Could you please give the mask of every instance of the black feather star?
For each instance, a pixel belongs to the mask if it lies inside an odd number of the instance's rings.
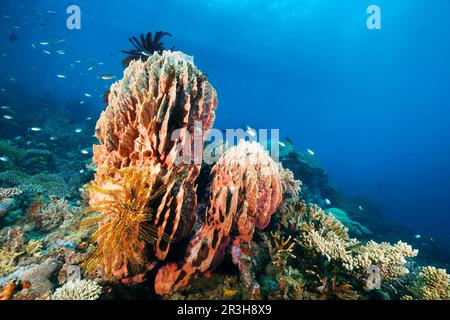
[[[140,60],[144,61],[150,56],[157,52],[161,53],[165,50],[164,43],[161,41],[163,37],[167,36],[172,37],[171,33],[161,31],[157,31],[153,38],[151,32],[147,33],[147,35],[141,34],[140,39],[134,36],[128,39],[135,49],[125,51],[125,49],[121,52],[129,56],[122,61],[124,67],[128,66],[131,61],[136,60]],[[169,50],[174,50],[174,46],[173,48]]]

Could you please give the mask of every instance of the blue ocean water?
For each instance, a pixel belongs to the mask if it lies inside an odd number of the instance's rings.
[[[279,128],[282,138],[288,136],[299,150],[312,149],[328,172],[331,182],[349,194],[367,197],[380,205],[386,217],[419,233],[433,237],[450,235],[450,89],[450,41],[449,0],[399,0],[344,0],[340,1],[312,0],[244,1],[236,0],[120,1],[2,0],[0,4],[0,87],[30,103],[38,96],[50,94],[56,97],[62,107],[71,108],[74,119],[91,115],[95,119],[103,108],[102,95],[111,83],[98,78],[102,74],[113,74],[120,78],[123,71],[121,50],[129,49],[128,37],[150,31],[163,30],[172,33],[173,37],[165,39],[166,44],[193,56],[199,68],[206,73],[219,94],[219,106],[215,126],[219,128]],[[75,3],[81,8],[82,30],[68,30],[66,26],[66,7]],[[366,8],[373,3],[381,8],[382,30],[368,30]]]

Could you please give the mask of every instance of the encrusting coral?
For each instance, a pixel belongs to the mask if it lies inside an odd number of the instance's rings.
[[[93,147],[94,155],[93,161],[97,168],[97,173],[90,194],[90,204],[94,210],[100,211],[99,227],[106,231],[104,226],[115,219],[106,216],[112,212],[111,203],[102,209],[102,201],[111,201],[110,195],[104,193],[112,186],[127,186],[123,181],[123,169],[138,170],[135,174],[142,174],[149,171],[147,184],[155,189],[141,195],[151,198],[162,191],[159,198],[152,206],[152,219],[144,224],[151,227],[151,232],[147,235],[152,245],[142,247],[149,242],[142,238],[138,241],[142,253],[133,253],[136,257],[129,255],[115,255],[110,251],[95,251],[98,255],[95,259],[101,265],[106,266],[117,279],[135,275],[122,267],[125,263],[142,264],[144,255],[155,261],[165,259],[173,242],[177,241],[190,233],[195,221],[197,204],[196,193],[196,181],[200,172],[200,165],[191,159],[202,155],[203,143],[207,136],[214,120],[217,103],[216,92],[206,78],[194,65],[192,59],[180,52],[165,51],[161,54],[156,52],[145,61],[132,61],[124,73],[123,79],[112,85],[107,108],[102,114],[97,124],[96,135],[101,144]],[[117,211],[127,203],[116,202]],[[199,135],[189,134],[198,130],[203,132]],[[127,234],[127,231],[116,233],[116,236]],[[138,206],[145,206],[145,198]],[[137,250],[136,245],[129,253]],[[99,232],[93,240],[97,240]]]
[[[438,269],[432,266],[428,266],[422,268],[416,278],[412,284],[409,288],[413,296],[413,298],[421,300],[450,300],[450,276],[445,269]]]
[[[102,291],[102,287],[98,285],[95,281],[82,279],[84,280],[79,280],[69,281],[55,291],[50,298],[50,300],[97,300],[100,296]]]

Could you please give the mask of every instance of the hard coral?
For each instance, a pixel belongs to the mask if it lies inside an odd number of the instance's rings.
[[[164,261],[173,242],[189,234],[195,221],[197,202],[196,195],[197,179],[200,172],[200,164],[185,160],[194,147],[194,156],[201,156],[203,149],[203,142],[212,126],[217,105],[217,99],[215,90],[193,63],[193,59],[180,52],[171,52],[165,51],[161,54],[156,52],[145,61],[132,61],[124,73],[123,79],[112,85],[108,100],[108,106],[97,123],[96,134],[101,144],[94,146],[94,163],[98,169],[90,196],[91,206],[106,217],[111,210],[110,206],[102,207],[101,202],[105,197],[104,191],[124,183],[118,170],[131,167],[140,168],[140,173],[144,175],[146,170],[156,174],[147,174],[149,186],[156,189],[151,191],[148,196],[156,194],[162,183],[165,184],[161,197],[154,204],[154,213],[150,222],[152,231],[146,235],[151,238],[154,245],[152,259]],[[135,261],[151,253],[137,253],[138,247],[142,247],[142,243],[130,249],[129,258],[133,251]],[[123,270],[116,269],[124,263],[118,263],[123,257],[113,263],[111,272],[125,276]],[[189,133],[194,132],[197,124],[204,134],[199,137]],[[194,138],[200,138],[200,145],[196,145]],[[104,230],[102,218],[98,227]],[[111,261],[111,256],[105,256],[106,261]]]
[[[73,281],[69,281],[61,287],[56,289],[56,290],[50,298],[50,300],[96,300],[99,298],[102,291],[102,287],[98,285],[95,281],[89,280],[77,280]]]
[[[243,273],[245,264],[240,264],[239,253],[252,239],[255,228],[264,229],[269,224],[271,216],[282,201],[282,189],[278,167],[259,144],[241,141],[237,146],[230,149],[224,154],[212,170],[213,180],[211,186],[210,205],[204,223],[191,241],[185,262],[178,266],[171,264],[167,265],[160,270],[156,279],[155,288],[158,294],[168,294],[188,285],[189,281],[199,273],[207,271],[218,257],[231,236],[230,232],[234,227],[233,247],[232,251],[236,253],[233,259]],[[248,286],[256,284],[247,283]]]
[[[428,266],[421,269],[417,277],[411,285],[410,289],[415,299],[424,300],[450,300],[450,275],[448,275],[445,269],[437,269],[431,266]]]

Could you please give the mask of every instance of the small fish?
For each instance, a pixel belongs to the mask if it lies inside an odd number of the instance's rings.
[[[1,158],[0,156],[0,161],[5,162],[9,162],[10,160],[11,159],[7,156],[2,156]]]
[[[103,80],[111,80],[115,79],[115,76],[110,74],[103,74],[105,75],[100,75],[99,78],[101,78]]]
[[[8,53],[4,53],[3,52],[2,57],[7,57],[8,55]]]
[[[364,211],[363,207],[361,205],[357,208],[361,211]]]
[[[13,139],[16,140],[20,140],[24,137],[20,136],[17,136]]]
[[[248,126],[247,127],[247,132],[251,137],[255,137],[257,135],[256,131],[252,128]]]
[[[49,55],[51,55],[51,52],[47,50],[43,50],[43,52]]]
[[[58,139],[56,137],[52,136],[49,138],[51,141],[55,141]]]
[[[81,105],[85,103],[85,101],[80,101],[79,105],[80,104]]]
[[[286,148],[286,144],[281,142],[278,142],[280,146],[284,148],[285,146]]]
[[[84,93],[84,96],[88,97],[92,97],[92,95],[88,93]]]
[[[103,62],[99,62],[98,65],[104,65],[104,63]]]
[[[92,120],[92,117],[86,117],[87,122],[88,121]]]
[[[38,132],[42,131],[42,128],[37,127],[33,127],[29,129],[34,132]]]
[[[313,156],[315,155],[315,152],[314,151],[310,149],[306,149],[306,150],[308,153],[309,154]]]
[[[57,13],[54,11],[48,10],[47,13],[51,15],[55,15]]]
[[[6,110],[10,109],[10,106],[3,105],[5,106],[1,106],[1,109]]]
[[[40,45],[45,46],[49,45],[49,42],[40,42]]]
[[[60,78],[65,79],[66,77],[66,76],[61,74],[57,74],[57,77]]]
[[[419,234],[417,234],[413,237],[416,239],[420,239],[422,236]]]
[[[14,118],[12,116],[8,115],[4,115],[3,118],[7,120],[13,120]]]
[[[59,53],[57,54],[64,55],[65,53],[65,51],[63,50],[59,50],[55,52]]]
[[[83,61],[79,60],[74,61],[77,63],[81,63]]]
[[[331,205],[331,201],[327,198],[326,197],[325,202],[327,205]]]
[[[18,81],[14,78],[12,77],[11,77],[10,80],[14,82]]]
[[[31,45],[36,51],[37,48],[35,44],[31,44]]]
[[[89,151],[85,149],[84,149],[80,151],[82,152],[81,153],[85,155],[89,154]]]
[[[78,172],[81,174],[82,174],[86,171],[82,169]]]
[[[16,25],[15,25],[13,26],[12,27],[12,28],[17,29],[21,29],[21,27]]]
[[[88,71],[90,71],[94,69],[94,66],[90,66],[92,67],[88,68]]]
[[[76,133],[81,133],[83,130],[79,128],[78,128],[76,129],[75,130]]]

